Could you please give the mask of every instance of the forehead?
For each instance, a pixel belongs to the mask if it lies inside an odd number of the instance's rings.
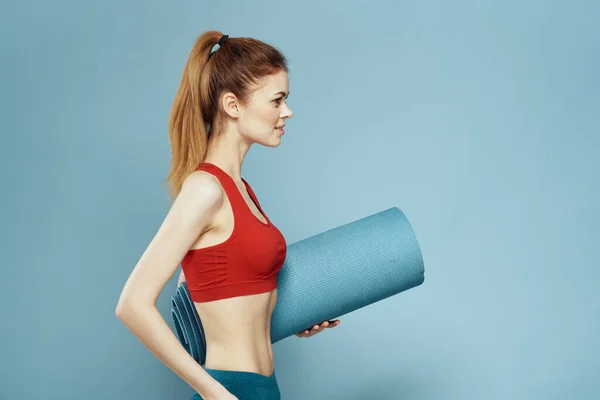
[[[264,77],[261,81],[261,86],[257,89],[255,93],[260,96],[271,96],[275,95],[278,91],[283,91],[287,93],[289,90],[289,84],[288,73],[285,71],[279,71],[281,72]]]

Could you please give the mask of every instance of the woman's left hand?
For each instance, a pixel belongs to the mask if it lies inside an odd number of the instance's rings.
[[[314,325],[311,330],[307,329],[296,334],[294,335],[300,338],[304,338],[305,337],[307,338],[312,336],[322,331],[326,328],[332,328],[340,324],[340,320],[335,320],[331,321],[325,320],[327,321],[323,321],[320,325]]]

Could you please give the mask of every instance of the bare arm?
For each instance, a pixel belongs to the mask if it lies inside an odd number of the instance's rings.
[[[183,271],[183,269],[180,273],[177,284],[177,288],[178,287],[182,284],[181,283],[186,281],[185,276]]]
[[[185,181],[180,192],[155,236],[137,263],[123,289],[116,308],[116,315],[139,340],[163,363],[185,381],[204,398],[213,399],[228,393],[224,387],[207,373],[185,350],[156,308],[156,301],[161,291],[179,266],[182,259],[200,235],[209,228],[212,217],[223,201],[222,190],[209,174],[201,171],[192,173]]]

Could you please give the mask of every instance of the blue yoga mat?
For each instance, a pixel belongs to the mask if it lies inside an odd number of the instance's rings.
[[[424,266],[421,252],[414,233],[407,219],[400,209],[394,207],[329,230],[288,245],[286,259],[278,276],[278,297],[271,321],[271,339],[272,343],[293,335],[325,320],[332,320],[363,307],[422,284],[424,280]],[[204,366],[206,346],[203,327],[186,285],[183,281],[172,298],[172,314],[178,339],[195,360]]]

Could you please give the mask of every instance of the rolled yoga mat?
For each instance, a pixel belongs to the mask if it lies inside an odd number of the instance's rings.
[[[325,320],[333,320],[343,315],[424,283],[424,265],[420,249],[410,224],[400,209],[394,207],[288,245],[285,261],[278,275],[278,297],[271,321],[271,339],[272,343],[293,335]],[[182,344],[195,360],[204,366],[206,346],[203,327],[195,307],[190,297],[186,282],[182,282],[172,299],[172,314],[178,338]]]

